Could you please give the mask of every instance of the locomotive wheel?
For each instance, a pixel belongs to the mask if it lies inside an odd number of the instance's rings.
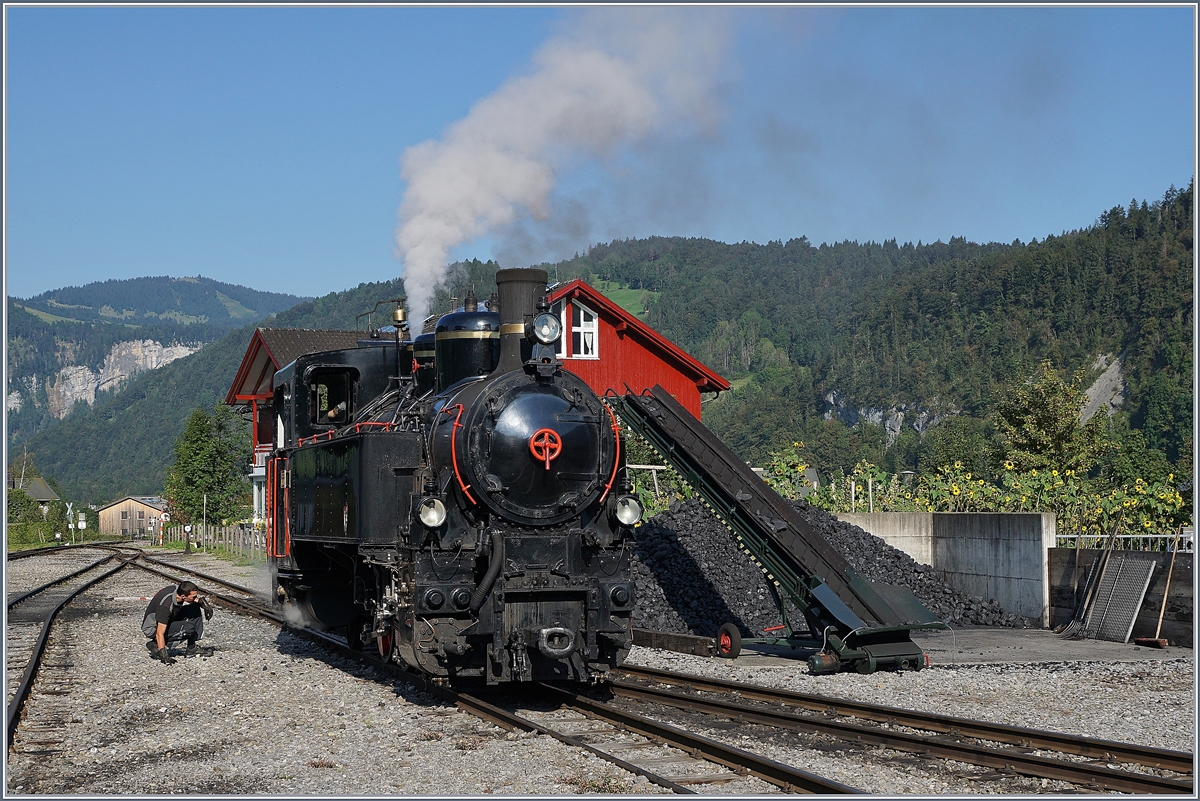
[[[733,659],[739,655],[741,647],[741,636],[738,627],[730,622],[721,626],[717,633],[716,644],[717,655],[722,658]]]
[[[382,658],[386,661],[391,661],[394,639],[394,628],[389,624],[387,628],[387,633],[377,638],[376,642],[378,650]]]

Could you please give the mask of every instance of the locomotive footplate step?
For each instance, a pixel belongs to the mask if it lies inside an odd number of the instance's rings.
[[[783,636],[760,641],[806,647],[819,639],[821,652],[809,658],[810,671],[822,672],[852,669],[868,674],[878,668],[920,669],[926,662],[922,651],[911,639],[910,632],[917,629],[943,629],[948,628],[906,588],[867,581],[781,497],[658,384],[643,394],[611,395],[607,398],[626,422],[684,477],[731,530],[738,544],[761,567],[784,622]],[[807,625],[794,628],[815,633],[802,639],[793,636],[793,626],[787,621],[785,598],[801,611]],[[721,655],[732,656],[727,645]]]

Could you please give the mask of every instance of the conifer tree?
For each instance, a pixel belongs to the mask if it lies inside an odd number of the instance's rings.
[[[174,446],[174,462],[167,477],[165,493],[174,517],[180,522],[198,523],[204,513],[205,496],[207,496],[207,520],[211,524],[245,515],[248,486],[244,473],[249,459],[249,440],[246,426],[230,407],[218,403],[211,414],[203,408],[194,409]]]

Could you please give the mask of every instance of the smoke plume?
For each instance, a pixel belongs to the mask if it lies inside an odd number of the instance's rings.
[[[410,147],[401,158],[401,178],[408,184],[398,212],[396,239],[412,319],[424,318],[436,288],[442,281],[453,247],[508,228],[528,238],[532,228],[564,226],[564,234],[574,241],[586,233],[585,216],[555,208],[553,193],[560,173],[591,160],[613,158],[625,147],[677,130],[711,127],[717,121],[716,79],[726,41],[720,13],[700,9],[680,10],[627,8],[583,12],[573,30],[548,41],[534,56],[531,71],[507,81],[447,129],[443,137]]]

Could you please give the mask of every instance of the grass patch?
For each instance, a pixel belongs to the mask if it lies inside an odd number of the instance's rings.
[[[244,555],[221,548],[211,546],[206,548],[193,548],[192,552],[206,554],[241,567],[265,564],[266,560],[265,554],[261,551],[252,555]],[[150,544],[157,548],[175,552],[183,552],[185,545],[182,541],[167,541],[161,546]]]
[[[749,375],[744,377],[736,379],[730,381],[731,387],[731,391],[735,391],[743,387],[753,380],[754,375]]]
[[[20,308],[47,323],[62,322],[74,322],[78,323],[85,322],[77,319],[59,316],[31,307],[18,304],[13,304],[18,308]]]
[[[610,300],[636,317],[644,319],[646,312],[645,304],[652,303],[657,297],[659,293],[646,290],[628,288],[615,281],[599,280],[590,283]]]

